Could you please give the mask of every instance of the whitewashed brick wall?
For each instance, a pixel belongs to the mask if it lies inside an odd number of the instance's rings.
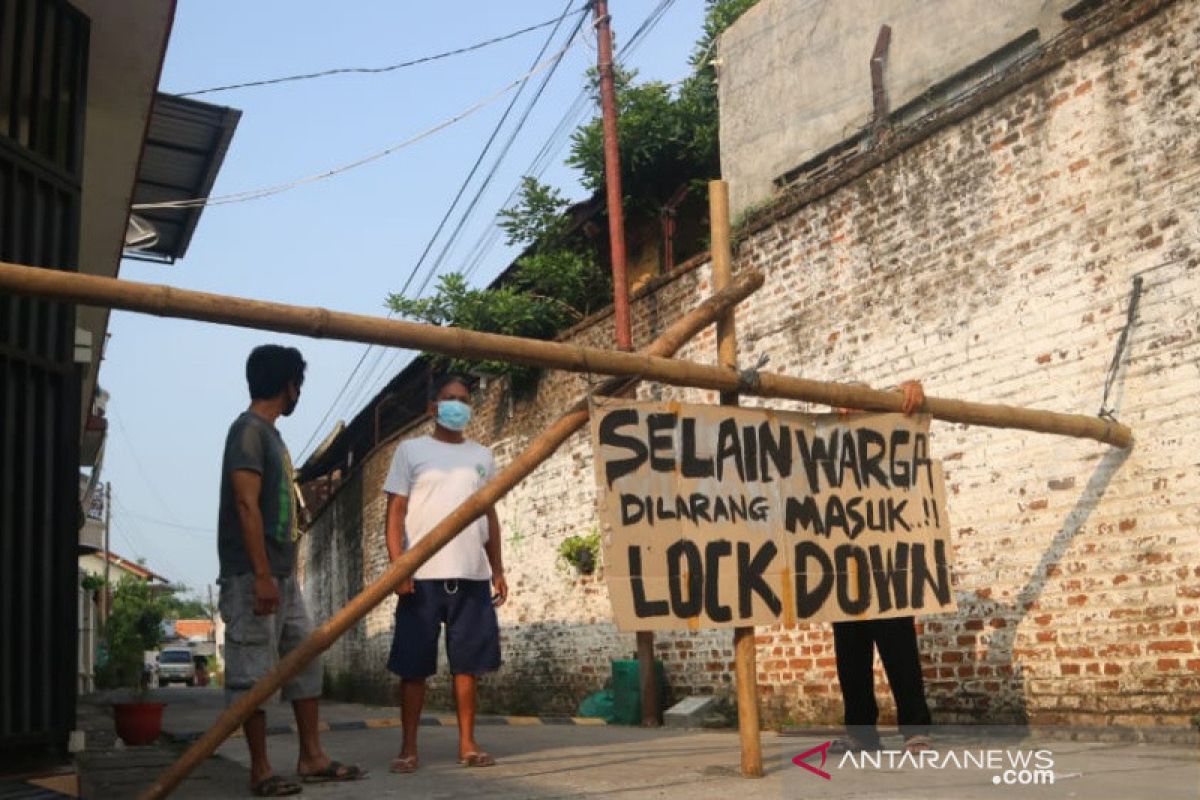
[[[1130,725],[1185,725],[1200,709],[1200,406],[1200,93],[1195,53],[1200,51],[1200,3],[1180,0],[1132,29],[1014,91],[960,123],[943,128],[869,173],[742,238],[736,266],[764,270],[767,285],[740,308],[738,323],[743,365],[768,354],[770,371],[820,379],[865,381],[880,387],[919,377],[929,394],[1095,415],[1137,275],[1144,280],[1140,304],[1110,401],[1137,439],[1131,451],[1046,435],[934,423],[934,452],[945,461],[955,545],[958,613],[923,618],[921,641],[931,705],[939,721],[978,719]],[[503,615],[505,669],[485,683],[486,699],[495,709],[562,713],[604,683],[610,658],[630,656],[634,637],[614,631],[602,581],[577,577],[556,561],[561,539],[595,525],[593,472],[587,434],[577,435],[500,505],[512,598]],[[841,709],[827,625],[759,630],[758,677],[768,719],[837,721]],[[543,381],[536,399],[503,413],[495,390],[474,431],[505,461],[587,384],[583,378],[554,375]],[[732,651],[729,633],[659,635],[657,646],[677,695],[731,687]],[[376,613],[326,659],[331,673],[354,673],[358,684],[382,693],[391,608]],[[635,340],[645,342],[710,290],[706,265],[685,272],[634,304]],[[391,450],[385,447],[365,466],[362,496],[368,578],[382,569],[381,467]],[[688,346],[681,357],[712,363],[715,344],[711,331]],[[643,385],[641,394],[712,402],[710,393]],[[574,333],[573,341],[610,343],[610,317]],[[306,564],[309,583],[355,569]],[[353,528],[334,531],[329,510],[312,536],[357,536]]]

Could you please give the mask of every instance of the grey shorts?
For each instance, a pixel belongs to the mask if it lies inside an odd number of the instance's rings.
[[[268,673],[282,657],[298,646],[311,632],[313,627],[307,612],[303,596],[294,576],[276,577],[280,592],[280,602],[276,613],[262,616],[254,615],[254,574],[244,574],[220,579],[219,611],[226,627],[224,653],[226,701],[232,703]],[[281,698],[286,701],[299,700],[319,697],[322,691],[322,672],[319,659],[314,659],[299,673],[282,686]]]

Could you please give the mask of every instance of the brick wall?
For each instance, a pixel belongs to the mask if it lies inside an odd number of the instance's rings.
[[[958,613],[925,617],[919,626],[930,700],[937,720],[1018,720],[1125,725],[1183,725],[1200,710],[1200,428],[1193,420],[1200,384],[1200,132],[1194,122],[1200,100],[1195,52],[1200,48],[1200,7],[1182,0],[902,150],[843,186],[799,203],[782,198],[775,214],[741,236],[736,264],[765,271],[767,285],[741,307],[738,322],[743,364],[769,354],[771,371],[820,379],[859,380],[881,386],[920,377],[930,394],[1095,415],[1137,275],[1144,280],[1140,307],[1109,401],[1133,432],[1138,443],[1126,454],[1088,440],[934,423],[934,451],[945,461],[955,548]],[[502,614],[505,668],[484,683],[485,706],[514,711],[565,711],[604,682],[608,658],[630,655],[634,637],[613,630],[602,580],[577,577],[556,561],[559,541],[595,525],[594,483],[587,435],[578,434],[500,505],[512,599]],[[392,446],[379,449],[327,509],[301,549],[309,592],[322,618],[353,586],[383,569],[381,481]],[[834,721],[841,713],[828,626],[759,629],[759,680],[767,719]],[[493,385],[472,431],[505,461],[587,384],[587,377],[552,375],[543,380],[534,399],[513,401]],[[676,694],[725,690],[731,685],[732,651],[729,633],[659,635],[657,644]],[[379,610],[327,654],[332,681],[381,693],[391,609]],[[707,266],[687,270],[634,302],[635,340],[643,343],[709,291]],[[611,317],[573,331],[571,341],[604,345],[612,340]],[[640,394],[711,403],[711,393],[646,384]],[[681,357],[712,363],[715,344],[711,330],[687,346]],[[892,702],[880,694],[886,719]]]

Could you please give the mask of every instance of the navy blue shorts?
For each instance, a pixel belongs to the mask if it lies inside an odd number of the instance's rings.
[[[393,673],[405,679],[423,678],[436,674],[438,637],[443,624],[446,630],[446,648],[451,673],[477,675],[497,670],[501,663],[497,614],[491,598],[491,583],[486,580],[415,580],[415,593],[399,597],[396,608],[393,640],[387,667]]]

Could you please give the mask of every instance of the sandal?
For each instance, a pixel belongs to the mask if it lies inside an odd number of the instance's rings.
[[[415,772],[418,767],[418,758],[415,754],[408,756],[397,756],[391,763],[389,771],[396,774],[405,774]]]
[[[303,783],[322,783],[355,781],[364,777],[366,772],[356,765],[347,765],[332,759],[325,768],[316,772],[299,776]]]
[[[465,754],[459,760],[459,764],[466,767],[488,767],[493,766],[497,763],[493,756],[483,751],[478,751]]]
[[[253,785],[251,789],[254,796],[263,797],[275,797],[295,795],[302,792],[302,787],[298,784],[288,780],[277,774],[273,774]]]
[[[833,741],[828,749],[829,754],[838,755],[849,753],[860,753],[866,751],[872,752],[881,749],[880,743],[876,743],[872,745],[865,743],[854,737],[838,738]]]

